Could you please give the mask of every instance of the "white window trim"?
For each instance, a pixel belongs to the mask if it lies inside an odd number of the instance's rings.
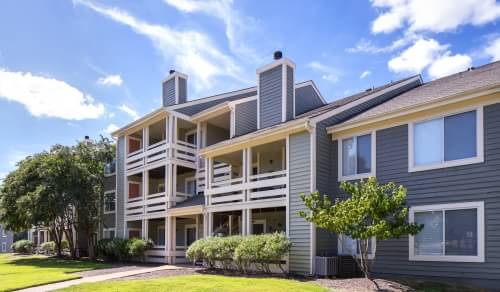
[[[414,213],[419,212],[451,210],[468,209],[477,209],[477,237],[478,241],[477,246],[477,256],[448,256],[444,255],[440,256],[415,255],[414,248],[414,236],[409,236],[409,261],[431,261],[454,262],[485,262],[485,247],[484,228],[485,230],[484,221],[484,201],[479,201],[477,202],[470,202],[458,203],[442,204],[430,205],[414,206],[410,208],[409,220],[412,224],[414,221]],[[444,220],[443,231],[445,228],[445,224]]]
[[[103,214],[115,214],[116,212],[116,203],[117,201],[116,190],[109,190],[104,192],[103,209]],[[111,211],[106,211],[106,201],[105,199],[106,195],[111,194],[109,193],[114,193],[115,201],[115,210]]]
[[[338,137],[338,181],[345,181],[362,179],[370,177],[376,177],[376,131],[369,132],[362,133],[352,136]],[[354,138],[361,136],[371,134],[371,172],[367,173],[358,174],[343,176],[343,156],[342,149],[343,145],[342,141],[345,139]]]
[[[188,183],[190,182],[194,182],[195,184],[195,194],[192,195],[196,195],[197,190],[196,187],[197,187],[196,184],[196,177],[194,176],[190,176],[192,177],[187,177],[185,178],[185,182],[184,189],[186,194],[188,190]]]
[[[370,253],[368,254],[368,258],[369,260],[373,259],[375,254],[376,248],[376,238],[374,237],[371,238],[372,247]],[[339,255],[343,255],[342,241],[344,236],[345,235],[341,234],[338,237],[338,253]],[[356,252],[356,257],[359,258],[362,256]]]
[[[253,233],[253,225],[256,224],[262,224],[263,226],[263,234],[267,233],[266,219],[255,219],[253,220],[252,221],[252,235]]]
[[[140,153],[142,152],[144,147],[143,148],[143,143],[142,139],[136,138],[131,136],[127,136],[127,146],[126,144],[127,152],[127,156],[131,156],[135,154]],[[140,148],[137,150],[133,152],[128,153],[129,149],[129,146],[130,140],[135,140],[140,142]]]
[[[7,234],[6,229],[2,228],[2,237],[7,237]]]
[[[483,106],[480,106],[447,113],[433,116],[422,120],[414,121],[408,124],[408,147],[409,151],[408,160],[408,172],[414,172],[451,167],[480,163],[484,162],[484,121]],[[477,152],[475,157],[449,161],[443,161],[439,163],[425,165],[415,166],[414,157],[414,130],[415,124],[436,119],[443,118],[450,116],[467,112],[476,110],[476,148]]]
[[[103,228],[103,238],[108,239],[110,239],[109,235],[108,237],[105,236],[106,232],[110,233],[108,232],[113,231],[114,233],[114,237],[116,237],[116,228]]]

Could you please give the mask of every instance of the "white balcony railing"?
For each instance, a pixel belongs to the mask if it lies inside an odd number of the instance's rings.
[[[209,205],[261,200],[275,198],[283,198],[287,196],[287,187],[288,181],[286,169],[278,171],[255,175],[249,176],[246,183],[243,178],[237,178],[221,180],[213,181],[210,188],[205,190],[205,194],[208,198]],[[245,190],[247,195],[245,197]]]
[[[145,149],[141,149],[132,153],[127,154],[125,162],[127,172],[128,171],[133,171],[139,169],[144,166],[159,162],[168,158],[177,159],[185,163],[192,164],[193,168],[196,168],[197,153],[196,146],[197,145],[182,141],[178,141],[174,144],[170,144],[165,141],[160,141],[160,142],[150,145]]]

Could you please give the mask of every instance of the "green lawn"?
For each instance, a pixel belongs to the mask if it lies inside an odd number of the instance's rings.
[[[0,291],[6,291],[29,287],[37,285],[78,278],[80,277],[74,273],[76,272],[101,268],[110,267],[108,265],[85,261],[81,261],[65,260],[40,256],[15,256],[12,254],[0,254]]]
[[[211,275],[188,275],[186,276],[176,276],[146,280],[109,281],[90,284],[84,284],[64,289],[59,291],[118,291],[122,292],[127,291],[166,291],[173,292],[180,291],[184,292],[189,291],[212,291],[223,292],[227,291],[250,292],[264,291],[269,292],[276,292],[309,291],[313,292],[320,291],[328,291],[316,284],[301,282],[294,280],[271,278],[256,278],[234,277]]]

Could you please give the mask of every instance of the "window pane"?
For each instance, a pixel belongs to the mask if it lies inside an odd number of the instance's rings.
[[[447,161],[468,158],[476,156],[476,111],[473,111],[465,113],[459,114],[447,117],[444,118],[444,131],[445,137],[444,142],[445,148],[445,153],[444,157],[446,162]]]
[[[422,224],[424,224],[423,230],[415,236],[414,247],[415,255],[422,255],[439,256],[443,255],[443,215],[442,211],[434,211],[432,212],[421,212],[415,213],[415,222]]]
[[[437,119],[414,124],[414,165],[427,165],[442,162],[443,156],[443,119]]]
[[[352,239],[351,237],[344,235],[342,235],[342,241],[341,239],[342,245],[342,254],[345,255],[355,255],[357,252],[357,241]]]
[[[357,139],[357,174],[367,173],[371,172],[371,134],[360,136]]]
[[[351,139],[344,139],[342,142],[342,171],[344,176],[349,175],[354,175],[356,171],[356,151],[354,143],[354,138],[349,138]]]
[[[477,209],[465,209],[461,210],[449,210],[445,211],[445,255],[462,255],[473,256],[477,255],[477,240],[478,242],[477,233]]]

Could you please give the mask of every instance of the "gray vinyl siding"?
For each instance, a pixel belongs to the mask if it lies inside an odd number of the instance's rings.
[[[4,238],[3,233],[4,230],[2,225],[0,225],[0,253],[4,252],[2,249],[3,244],[5,243],[6,249],[5,253],[6,252],[12,252],[11,247],[13,240],[14,235],[13,232],[9,231],[6,231],[6,235]]]
[[[116,190],[116,175],[112,175],[104,178],[104,191]]]
[[[232,95],[231,95],[227,97],[196,104],[192,105],[188,105],[185,107],[175,109],[175,111],[188,115],[193,115],[214,106],[224,102],[236,100],[252,96],[256,96],[257,92],[255,91],[250,91],[250,92]]]
[[[289,268],[291,272],[298,273],[310,273],[310,260],[311,238],[310,240],[311,225],[297,213],[301,210],[305,210],[305,207],[300,197],[302,193],[306,194],[310,192],[311,183],[310,179],[311,175],[311,157],[310,134],[305,132],[294,135],[291,135],[289,141],[290,160],[289,173],[289,229],[289,235],[292,245],[289,256]]]
[[[287,66],[286,71],[287,69],[286,91],[287,89],[286,96],[286,120],[288,121],[294,119],[294,97],[293,99],[294,93],[294,69],[289,66]]]
[[[167,106],[174,105],[176,100],[175,99],[175,78],[172,78],[163,83],[163,89],[162,94],[163,102],[163,106]]]
[[[366,110],[382,103],[419,85],[418,81],[386,93],[376,97],[368,101],[353,107],[345,111],[321,121],[316,124],[316,188],[321,194],[329,196],[333,201],[339,195],[338,181],[338,173],[337,144],[327,132],[326,128],[333,125],[340,123]],[[317,232],[317,255],[337,253],[337,235],[325,231]],[[331,244],[325,244],[328,240]]]
[[[485,207],[485,263],[436,262],[408,261],[408,237],[403,238],[377,242],[377,260],[375,264],[375,271],[381,274],[451,278],[455,281],[465,281],[497,289],[500,282],[500,215],[500,104],[495,104],[484,108],[484,139],[485,163],[408,173],[408,126],[404,125],[377,131],[377,178],[382,183],[393,181],[398,184],[404,185],[408,190],[408,206],[475,201],[484,201]]]
[[[116,152],[117,150],[116,173],[116,210],[115,215],[117,216],[116,221],[116,229],[115,233],[118,238],[124,238],[124,209],[125,195],[124,191],[125,167],[125,136],[118,137]]]
[[[115,210],[115,214],[104,214],[104,207],[101,210],[102,210],[101,217],[102,218],[101,223],[102,223],[101,230],[102,233],[102,228],[114,228],[116,223],[115,221],[116,207]],[[116,194],[116,175],[112,175],[104,178],[104,191],[110,191],[115,190],[115,196]],[[104,201],[102,202],[103,206],[104,206]]]
[[[257,100],[253,100],[248,102],[235,105],[235,123],[234,128],[235,132],[235,136],[243,135],[257,130]]]
[[[187,80],[183,78],[179,77],[179,104],[184,103],[187,101]]]
[[[323,101],[321,99],[317,94],[313,87],[310,85],[304,87],[296,88],[295,93],[295,115],[299,115],[324,105]]]
[[[208,123],[207,126],[207,146],[209,146],[225,140],[229,139],[229,134],[230,136],[229,130],[224,129],[220,127],[218,127]]]
[[[282,122],[282,67],[278,66],[260,74],[259,79],[259,100],[260,122],[260,128],[266,128],[278,124]]]

